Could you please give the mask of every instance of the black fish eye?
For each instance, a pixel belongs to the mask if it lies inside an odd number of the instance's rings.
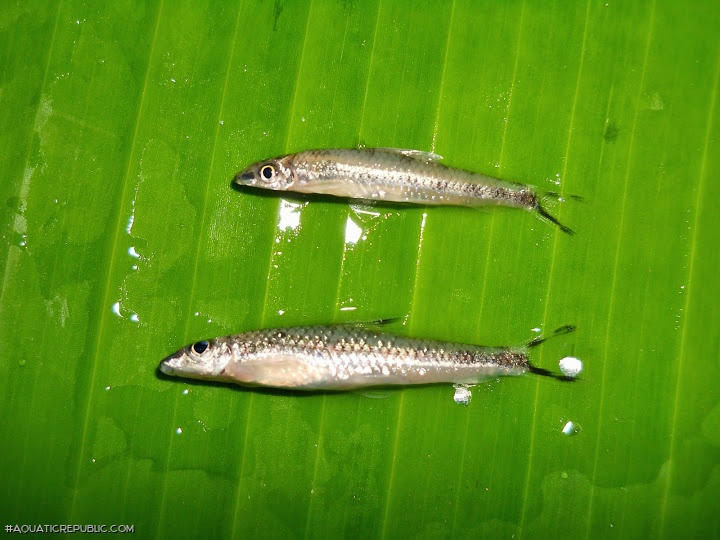
[[[260,169],[260,173],[262,177],[268,180],[272,179],[275,173],[275,168],[271,165],[265,165]]]
[[[195,343],[191,345],[191,351],[196,354],[200,355],[204,353],[208,348],[209,346],[209,342],[204,340]]]

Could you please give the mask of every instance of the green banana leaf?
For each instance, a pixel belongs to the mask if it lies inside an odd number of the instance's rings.
[[[720,249],[720,81],[720,9],[715,1],[445,2],[386,0],[94,2],[29,0],[0,7],[0,234],[0,442],[2,525],[127,525],[142,537],[622,537],[707,538],[720,536]],[[533,350],[537,366],[556,371],[561,357],[578,356],[586,368],[573,384],[530,375],[478,384],[467,407],[454,402],[452,385],[375,391],[299,395],[170,378],[157,372],[159,360],[190,341],[257,328],[407,316],[406,335],[491,345],[519,345],[568,323],[578,330]],[[278,196],[231,189],[234,173],[258,159],[306,149],[359,145],[418,149],[442,154],[445,163],[561,194],[549,210],[578,234],[572,236],[522,210],[404,207]]]

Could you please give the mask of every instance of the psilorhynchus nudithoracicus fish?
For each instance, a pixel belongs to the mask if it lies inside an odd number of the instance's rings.
[[[561,379],[567,378],[533,366],[529,360],[528,349],[543,342],[546,338],[537,338],[522,347],[489,347],[404,337],[375,329],[371,326],[338,324],[338,325],[296,327],[251,331],[230,336],[198,341],[181,349],[161,362],[160,369],[166,374],[198,379],[221,381],[247,385],[303,390],[343,390],[372,386],[405,385],[444,383],[472,384],[487,378],[508,375],[519,375],[529,372]],[[563,326],[552,335],[560,335],[574,331],[574,326]]]
[[[570,228],[562,224],[543,207],[541,195],[530,186],[502,180],[460,169],[452,168],[440,163],[441,156],[421,151],[385,148],[310,150],[257,162],[236,175],[234,180],[236,184],[281,191],[322,194],[349,198],[428,205],[446,205],[469,206],[498,205],[523,208],[534,212],[540,217],[555,224],[565,233],[574,234]],[[558,194],[545,193],[552,198]]]

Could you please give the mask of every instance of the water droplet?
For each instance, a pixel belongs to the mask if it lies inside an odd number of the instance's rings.
[[[128,249],[128,253],[131,257],[139,259],[141,258],[140,254],[137,252],[135,246],[130,246]]]
[[[305,117],[303,117],[305,116],[301,117],[301,121],[304,122],[306,121]]]
[[[130,311],[128,316],[128,311],[123,309],[121,305],[121,301],[116,301],[111,307],[111,311],[117,316],[121,318],[125,318],[127,316],[128,319],[133,322],[139,322],[139,318],[138,314]]]
[[[109,391],[111,388],[111,386],[106,386],[105,389],[105,391]]]
[[[341,311],[355,311],[357,308],[351,304],[355,303],[353,298],[347,298],[349,299],[340,301],[340,306],[342,306],[338,309]]]
[[[178,427],[175,431],[177,435],[179,435],[183,433],[183,432],[182,428]]]
[[[22,359],[18,362],[20,366],[25,366],[27,362],[26,363],[26,359]]]
[[[348,217],[346,222],[345,233],[345,243],[348,244],[353,245],[357,243],[363,235],[363,231],[361,227],[349,216]]]
[[[132,228],[134,223],[135,215],[135,201],[133,198],[132,205],[132,210],[127,222],[126,227],[126,233],[129,235],[133,234],[132,233]]]
[[[279,230],[284,231],[288,229],[293,230],[297,230],[300,225],[300,210],[305,204],[292,202],[284,199],[281,202],[278,222],[277,226]]]
[[[562,430],[562,433],[568,436],[574,436],[578,434],[581,430],[580,425],[575,423],[571,421],[567,421]]]
[[[27,246],[27,234],[21,233],[16,232],[18,231],[14,231],[13,234],[13,243],[19,247],[25,249]],[[23,220],[25,219],[21,217],[22,221]]]
[[[284,310],[280,309],[277,312],[278,315],[282,315],[286,312]]]

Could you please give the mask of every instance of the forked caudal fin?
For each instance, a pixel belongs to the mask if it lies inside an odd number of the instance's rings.
[[[574,235],[575,231],[568,227],[564,225],[556,218],[551,214],[539,203],[535,206],[535,209],[541,218],[551,222],[559,227],[561,231],[565,233],[570,235]]]
[[[540,218],[550,222],[558,226],[562,232],[571,235],[575,234],[574,230],[564,225],[543,206],[541,202],[542,200],[555,199],[561,201],[565,198],[583,202],[584,200],[582,197],[574,195],[562,195],[556,192],[543,192],[542,197],[538,196],[534,205],[534,210],[536,210]]]
[[[574,332],[577,328],[573,325],[565,325],[560,327],[553,331],[551,335],[547,337],[542,337],[542,336],[535,338],[526,344],[526,347],[531,348],[535,347],[554,337],[568,334]]]
[[[532,348],[537,347],[549,339],[574,332],[577,328],[573,325],[566,325],[558,328],[548,337],[538,337],[527,343],[526,348]],[[537,367],[528,361],[528,368],[531,373],[568,382],[576,381],[576,377],[553,372],[546,369]]]
[[[528,361],[528,368],[530,372],[534,374],[559,380],[566,382],[574,382],[578,378],[564,375],[560,373],[557,373],[541,368],[535,366]]]

